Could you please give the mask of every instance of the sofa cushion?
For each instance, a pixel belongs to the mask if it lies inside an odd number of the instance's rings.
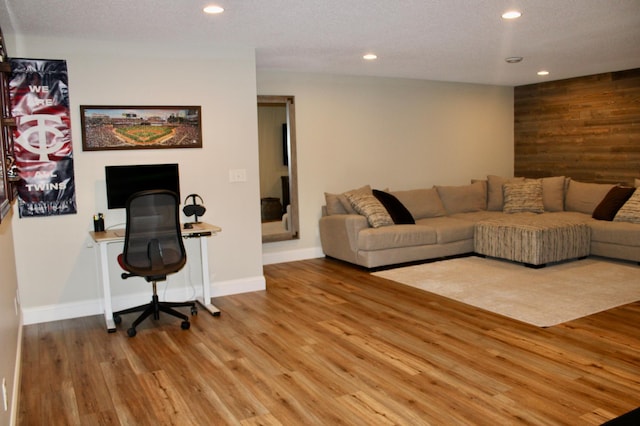
[[[544,212],[544,207],[542,195],[542,181],[538,179],[533,180],[528,180],[524,182],[507,183],[503,184],[504,200],[503,212],[508,214],[525,212],[540,213]]]
[[[487,175],[487,210],[492,211],[502,211],[504,202],[503,195],[503,184],[507,183],[524,182],[525,178],[523,177],[514,177],[510,178],[491,175]]]
[[[377,198],[363,190],[355,190],[355,191],[345,193],[345,195],[353,207],[356,212],[366,217],[368,222],[374,229],[382,226],[387,226],[395,224],[385,208]]]
[[[611,184],[586,183],[573,180],[570,180],[565,199],[565,210],[570,211],[576,211],[591,215],[597,206],[605,196],[615,185]]]
[[[612,221],[621,207],[624,205],[634,192],[636,188],[624,187],[619,187],[617,186],[612,188],[594,210],[592,217],[595,219],[600,220]]]
[[[437,234],[435,229],[429,226],[413,225],[394,225],[394,226],[375,228],[369,228],[361,230],[357,235],[357,246],[358,250],[364,250],[368,251],[377,250],[436,244],[437,242]]]
[[[424,218],[445,216],[447,213],[435,188],[431,188],[429,189],[421,189],[398,191],[393,191],[391,194],[395,196],[409,211],[414,219],[416,220]]]
[[[636,178],[635,178],[634,182],[634,186],[637,188],[639,188],[640,186],[640,179]]]
[[[415,224],[415,220],[407,208],[393,195],[387,192],[374,189],[372,194],[380,201],[387,211],[395,224]]]
[[[436,218],[429,218],[421,219],[415,223],[431,227],[436,230],[438,244],[445,244],[465,240],[472,240],[474,236],[474,223],[469,221],[462,220],[449,217],[440,217]]]
[[[636,247],[640,247],[640,228],[637,224],[626,222],[614,222],[594,220],[590,222],[591,232],[591,238],[592,242],[606,243],[610,244],[621,245]]]
[[[565,176],[557,176],[555,177],[548,177],[542,178],[542,195],[544,207],[544,210],[548,212],[556,212],[563,211],[564,209],[565,188],[567,179]]]
[[[615,216],[614,221],[621,222],[628,222],[640,224],[640,190],[636,189],[630,197],[620,209]]]
[[[504,217],[504,214],[501,210],[500,212],[483,210],[483,211],[474,212],[460,213],[449,216],[450,217],[474,223],[484,220],[497,218]]]
[[[481,181],[477,181],[471,184],[459,186],[435,186],[447,214],[452,214],[485,210],[487,206],[486,184]]]

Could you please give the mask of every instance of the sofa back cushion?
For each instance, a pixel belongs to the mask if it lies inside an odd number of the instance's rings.
[[[477,181],[469,185],[455,186],[437,186],[435,187],[446,211],[449,215],[458,213],[473,212],[484,210],[487,208],[487,187],[484,181]]]
[[[359,214],[353,207],[349,201],[346,196],[347,192],[351,193],[356,191],[360,192],[362,191],[367,193],[372,194],[372,190],[369,184],[364,186],[344,193],[337,194],[329,193],[325,192],[325,202],[327,213],[328,215],[343,214]]]
[[[567,178],[564,176],[558,176],[554,177],[548,177],[542,178],[542,193],[544,208],[545,211],[554,212],[564,211],[565,188],[567,184]]]
[[[399,191],[393,191],[391,194],[395,196],[407,209],[415,220],[426,218],[440,217],[447,215],[445,209],[435,188],[429,189],[419,189]]]
[[[339,198],[340,194],[336,194],[330,193],[325,192],[325,206],[327,215],[348,214],[347,210],[344,207]]]
[[[603,200],[606,195],[615,185],[611,184],[585,183],[571,180],[566,193],[565,202],[565,210],[579,212],[591,215],[600,202]]]
[[[503,195],[503,186],[505,183],[524,182],[525,178],[523,177],[514,177],[510,178],[492,175],[487,175],[487,210],[492,211],[502,211],[504,202]]]

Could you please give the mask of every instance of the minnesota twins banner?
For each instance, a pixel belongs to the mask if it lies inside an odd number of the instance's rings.
[[[76,213],[75,191],[68,91],[68,79],[66,62],[61,60],[39,60],[11,58],[12,75],[9,87],[11,99],[12,114],[16,121],[14,153],[19,176],[18,191],[18,205],[20,217],[48,216]]]

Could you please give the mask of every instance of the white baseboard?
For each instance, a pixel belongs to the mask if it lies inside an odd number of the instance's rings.
[[[320,247],[314,247],[312,248],[295,250],[274,252],[272,253],[263,253],[262,260],[264,265],[296,261],[309,259],[320,258],[325,256]]]
[[[266,289],[266,281],[264,276],[255,276],[253,277],[226,281],[215,284],[211,286],[211,294],[212,298],[256,291],[262,291]]]
[[[24,325],[29,325],[73,318],[95,315],[102,312],[102,301],[96,299],[86,301],[58,304],[47,305],[30,308],[22,307]]]
[[[30,308],[22,307],[23,324],[27,325],[54,321],[89,316],[103,314],[104,310],[101,298],[76,302],[46,305]],[[211,288],[211,297],[218,297],[254,291],[266,290],[266,282],[263,275],[249,278],[212,283]],[[112,304],[114,311],[149,302],[151,293],[144,292],[113,297]],[[174,289],[157,289],[160,300],[191,300],[195,298],[191,287],[182,287]],[[198,297],[202,295],[202,289],[198,284],[196,288]]]
[[[20,312],[19,318],[19,322],[17,338],[17,345],[15,365],[11,399],[10,416],[10,425],[13,426],[17,425],[19,405],[19,393],[21,381],[21,370],[23,330],[23,316]]]

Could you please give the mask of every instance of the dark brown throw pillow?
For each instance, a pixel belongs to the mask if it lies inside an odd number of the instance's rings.
[[[392,219],[395,224],[415,224],[415,221],[413,217],[406,207],[393,195],[386,192],[374,189],[373,194],[387,210]]]
[[[592,216],[595,219],[599,220],[612,221],[618,211],[627,201],[631,197],[635,190],[635,188],[617,186],[612,188],[594,210]]]

